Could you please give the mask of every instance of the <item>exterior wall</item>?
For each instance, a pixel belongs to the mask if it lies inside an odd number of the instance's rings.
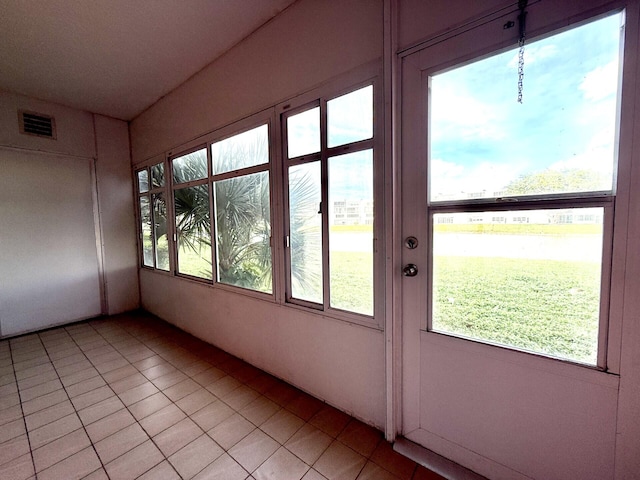
[[[326,0],[301,0],[144,112],[131,122],[132,162],[136,164],[213,130],[292,98],[359,66],[382,60],[383,1],[353,0],[341,2]],[[379,330],[350,324],[297,308],[278,304],[146,270],[141,270],[141,300],[144,308],[166,320],[226,350],[377,427],[385,425],[385,405],[384,334]]]

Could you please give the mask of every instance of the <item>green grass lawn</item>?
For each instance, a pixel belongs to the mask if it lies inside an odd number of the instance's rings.
[[[435,329],[556,356],[594,364],[596,359],[599,308],[600,266],[596,263],[521,259],[461,257],[435,257],[434,265],[433,325]]]

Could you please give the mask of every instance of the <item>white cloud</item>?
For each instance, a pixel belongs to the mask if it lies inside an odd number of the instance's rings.
[[[586,74],[579,88],[587,100],[598,101],[612,95],[616,94],[618,86],[618,59],[616,58],[607,64],[596,68]]]

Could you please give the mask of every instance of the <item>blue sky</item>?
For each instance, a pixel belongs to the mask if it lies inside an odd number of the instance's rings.
[[[517,104],[517,48],[431,77],[431,173],[432,198],[439,193],[465,198],[465,193],[487,190],[487,197],[524,173],[549,169],[584,168],[612,174],[621,15],[614,15],[542,40],[526,43],[525,55],[523,104]]]

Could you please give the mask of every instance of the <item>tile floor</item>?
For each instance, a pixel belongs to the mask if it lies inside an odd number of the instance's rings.
[[[442,478],[393,451],[378,431],[246,363],[179,330],[149,314],[137,313],[73,324],[0,342],[0,478],[21,480],[124,479],[316,480],[320,479],[433,480]]]

